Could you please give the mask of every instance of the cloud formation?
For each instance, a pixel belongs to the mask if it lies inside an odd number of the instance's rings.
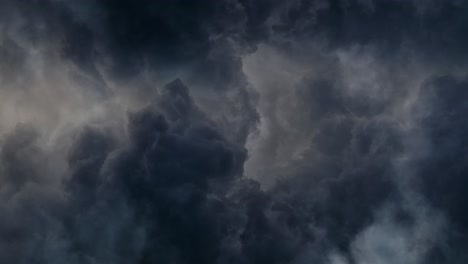
[[[140,263],[276,263],[307,264],[466,263],[468,221],[465,204],[467,127],[464,121],[467,109],[466,43],[468,5],[463,1],[292,0],[124,1],[3,0],[0,4],[0,263]]]

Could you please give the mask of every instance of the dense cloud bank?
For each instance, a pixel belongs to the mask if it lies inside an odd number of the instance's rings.
[[[467,263],[468,212],[466,207],[468,123],[464,122],[468,111],[467,43],[468,3],[462,0],[405,1],[401,0],[226,0],[124,1],[5,0],[0,2],[0,263],[140,263],[279,263],[306,264]]]

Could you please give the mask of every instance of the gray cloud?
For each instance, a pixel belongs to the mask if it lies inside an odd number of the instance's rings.
[[[462,1],[382,1],[306,0],[290,1],[210,0],[193,3],[189,1],[62,1],[58,0],[14,1],[1,1],[0,7],[0,263],[323,263],[341,264],[392,263],[465,263],[467,216],[464,212],[466,128],[464,124],[466,85],[466,4]]]

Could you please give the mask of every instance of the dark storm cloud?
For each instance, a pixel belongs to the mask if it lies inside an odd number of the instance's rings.
[[[31,41],[43,37],[57,37],[63,41],[63,51],[67,57],[89,68],[99,55],[108,55],[121,75],[128,71],[131,76],[144,67],[146,59],[153,66],[164,68],[193,63],[206,58],[212,49],[227,39],[233,40],[239,48],[236,52],[244,54],[254,51],[257,44],[280,36],[287,41],[303,40],[313,38],[326,42],[333,48],[356,44],[363,45],[373,45],[389,54],[404,48],[408,45],[423,55],[452,60],[454,56],[463,52],[466,42],[464,35],[467,7],[463,1],[375,1],[309,0],[284,3],[277,1],[214,1],[208,0],[195,3],[183,0],[171,1],[141,1],[134,3],[127,1],[84,1],[80,4],[58,1],[23,1],[17,2],[5,1],[2,8],[5,21],[12,20],[12,16],[19,15],[28,22],[21,26]]]
[[[50,219],[60,207],[60,194],[53,188],[53,180],[49,179],[53,172],[49,169],[50,157],[43,151],[38,143],[38,135],[33,127],[26,125],[19,125],[16,129],[4,137],[0,154],[0,167],[1,179],[0,196],[2,217],[0,221],[0,262],[26,263],[34,258],[25,252],[33,252],[35,246],[53,225]]]
[[[371,224],[374,220],[375,211],[387,201],[399,196],[393,173],[392,160],[402,153],[402,146],[401,137],[398,126],[393,120],[376,115],[372,112],[362,112],[353,113],[348,110],[360,105],[358,101],[353,107],[349,100],[344,104],[345,99],[331,83],[323,80],[304,83],[301,88],[301,98],[308,102],[306,109],[311,112],[305,114],[307,119],[313,120],[315,127],[314,131],[315,135],[311,139],[310,146],[314,146],[303,153],[303,158],[300,162],[296,162],[291,169],[294,176],[281,180],[273,192],[277,195],[286,197],[285,203],[295,210],[301,211],[306,220],[302,219],[321,231],[319,241],[325,244],[325,248],[334,247],[343,252],[351,253],[349,247],[355,236],[366,226]],[[323,262],[326,257],[322,256]]]
[[[84,132],[76,143],[76,148],[71,152],[70,163],[73,173],[67,187],[70,191],[70,215],[65,217],[66,225],[64,237],[70,240],[69,254],[79,262],[91,260],[99,262],[115,261],[141,263],[165,262],[178,263],[279,263],[291,258],[296,246],[283,244],[283,239],[298,239],[288,233],[296,230],[294,235],[301,235],[300,228],[293,223],[288,227],[274,226],[286,220],[271,221],[265,214],[273,200],[258,189],[258,183],[250,183],[238,178],[242,173],[242,165],[246,157],[244,148],[228,143],[218,132],[215,127],[194,105],[187,89],[179,79],[165,86],[160,102],[129,115],[128,129],[131,142],[129,147],[109,154],[109,140],[104,134],[90,130]],[[230,185],[240,180],[245,182],[227,198],[226,193]],[[100,228],[115,228],[104,237]],[[125,204],[123,215],[115,216],[113,210],[123,210],[121,204]],[[282,209],[275,209],[278,213],[290,218]],[[137,235],[141,228],[144,235]],[[130,214],[130,219],[121,219]]]
[[[305,168],[302,174],[267,192],[261,191],[257,182],[240,178],[246,156],[243,148],[229,143],[220,135],[215,126],[195,105],[185,85],[178,79],[166,86],[157,102],[129,115],[128,120],[129,145],[120,150],[107,132],[90,127],[81,132],[69,154],[71,176],[65,188],[69,196],[62,212],[58,214],[59,228],[51,230],[55,243],[64,244],[60,249],[44,248],[36,257],[39,262],[58,262],[66,260],[78,263],[86,262],[149,263],[162,261],[173,263],[284,263],[292,260],[311,243],[325,243],[324,248],[337,247],[344,251],[357,232],[372,221],[372,213],[385,199],[394,187],[387,175],[389,155],[394,153],[390,126],[376,121],[359,123],[338,132],[332,128],[317,138],[317,142],[326,142],[323,136],[339,137],[348,132],[340,151],[323,153],[331,159],[317,163],[316,168]],[[330,109],[320,118],[324,119],[343,113],[339,107]],[[318,239],[315,229],[324,230],[325,234]],[[362,160],[346,160],[345,155]]]
[[[466,79],[448,75],[446,76],[432,77],[423,84],[420,91],[422,99],[417,107],[418,119],[427,138],[429,146],[429,151],[421,155],[417,162],[419,169],[417,181],[422,191],[431,202],[440,210],[446,213],[451,224],[451,228],[447,235],[449,241],[435,249],[433,258],[440,262],[463,263],[468,257],[462,250],[468,243],[465,237],[468,225],[468,216],[466,212],[466,194],[465,189],[467,182],[466,151],[468,127],[464,121],[468,108],[466,104],[468,93]]]
[[[158,64],[171,64],[196,60],[205,57],[216,43],[217,39],[232,38],[238,41],[240,45],[248,47],[254,44],[268,33],[264,24],[271,12],[275,1],[259,1],[255,3],[248,1],[215,1],[209,0],[194,3],[190,1],[179,0],[177,1],[141,1],[137,4],[126,1],[100,1],[97,5],[101,7],[103,11],[105,41],[115,58],[119,58],[123,60],[149,56]]]
[[[467,7],[464,1],[350,1],[340,0],[257,1],[243,0],[169,1],[34,1],[4,1],[0,3],[0,102],[5,113],[0,121],[0,262],[17,263],[321,263],[339,264],[452,262],[464,263],[468,220],[464,205],[466,147],[464,118],[468,83],[464,77]]]
[[[391,1],[358,1],[343,1],[339,0],[323,1],[293,1],[281,15],[278,23],[273,28],[280,34],[286,36],[286,41],[291,38],[299,38],[303,40],[312,37],[324,41],[331,49],[351,45],[369,45],[377,48],[386,56],[391,56],[396,52],[409,48],[416,51],[416,55],[432,59],[436,58],[445,63],[452,63],[465,53],[464,51],[468,40],[463,33],[467,28],[466,18],[467,8],[466,1]]]

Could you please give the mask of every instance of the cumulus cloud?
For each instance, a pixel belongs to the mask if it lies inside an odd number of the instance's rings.
[[[242,0],[164,1],[73,1],[51,0],[7,1],[0,2],[0,263],[288,263],[361,264],[374,263],[466,263],[468,216],[465,212],[466,132],[464,117],[467,110],[466,48],[467,4],[459,0],[441,1],[304,0],[286,1]]]

